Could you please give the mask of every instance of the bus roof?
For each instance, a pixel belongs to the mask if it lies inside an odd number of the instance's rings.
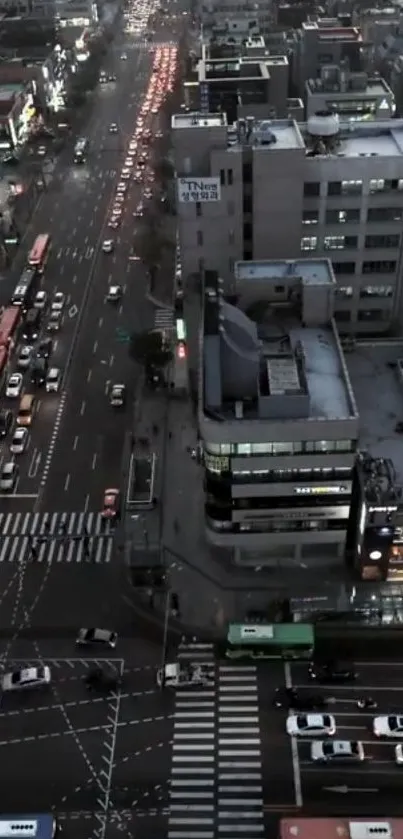
[[[29,262],[34,262],[42,258],[45,250],[49,244],[50,238],[49,234],[41,234],[36,238],[28,258]]]
[[[282,643],[287,644],[314,644],[314,629],[312,625],[308,624],[287,624],[276,623],[272,624],[230,624],[228,629],[227,638],[228,642],[232,644],[245,644],[252,643],[266,645]]]
[[[20,309],[14,306],[11,306],[6,308],[0,318],[0,346],[4,346],[7,345],[15,330],[20,318]]]
[[[53,814],[36,814],[32,815],[25,814],[21,815],[0,815],[0,839],[22,839],[27,836],[30,839],[53,839],[55,832],[55,820]]]
[[[291,817],[281,819],[279,835],[280,839],[370,839],[376,836],[382,836],[386,839],[403,839],[403,818],[387,818],[383,816],[378,818],[366,817],[316,817],[307,818]]]

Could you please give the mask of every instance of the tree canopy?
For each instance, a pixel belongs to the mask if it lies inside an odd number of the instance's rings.
[[[165,347],[162,333],[157,330],[152,331],[147,331],[139,333],[131,333],[129,345],[129,355],[145,368],[146,372],[150,372],[153,369],[157,368],[162,369],[172,358],[172,354],[171,350]]]

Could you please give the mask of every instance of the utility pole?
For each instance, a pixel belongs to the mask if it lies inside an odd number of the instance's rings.
[[[161,682],[160,689],[163,690],[165,683],[165,671],[168,641],[168,634],[169,618],[171,602],[171,592],[168,587],[166,594],[165,608],[164,619],[164,626],[163,639],[161,661]]]

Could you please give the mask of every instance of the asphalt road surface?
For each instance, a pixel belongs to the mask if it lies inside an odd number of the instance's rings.
[[[115,550],[113,531],[99,517],[105,486],[121,486],[123,451],[132,413],[112,414],[106,395],[111,382],[126,382],[129,402],[134,390],[133,363],[118,335],[155,324],[155,308],[145,300],[146,282],[140,262],[129,259],[133,255],[134,212],[141,196],[142,186],[130,181],[119,230],[108,229],[109,208],[150,76],[155,48],[174,42],[183,25],[180,9],[176,20],[171,14],[156,32],[153,44],[120,27],[104,66],[117,80],[97,88],[89,121],[81,130],[90,140],[88,161],[82,166],[73,165],[73,146],[64,150],[55,167],[55,175],[36,212],[12,274],[0,287],[1,303],[8,300],[36,234],[50,232],[53,246],[44,277],[44,287],[49,295],[62,290],[66,299],[62,330],[56,335],[52,363],[63,370],[63,387],[59,394],[39,394],[28,450],[20,459],[20,478],[15,494],[0,501],[0,651],[2,672],[25,665],[50,664],[53,680],[49,691],[3,698],[0,707],[0,740],[4,757],[1,774],[3,812],[55,810],[65,835],[86,839],[135,834],[138,838],[166,836],[166,815],[173,721],[173,696],[157,689],[155,675],[161,656],[161,627],[151,620],[139,619],[127,598],[128,584]],[[74,643],[79,626],[106,626],[119,632],[118,650],[79,654]],[[122,673],[122,688],[110,696],[88,694],[83,678],[97,655],[106,670]],[[114,307],[104,301],[107,287],[116,283],[124,287],[122,305]],[[113,254],[102,254],[101,245],[105,238],[113,238],[116,244]],[[111,122],[118,123],[118,135],[108,133]],[[0,453],[2,464],[8,459],[7,443]]]

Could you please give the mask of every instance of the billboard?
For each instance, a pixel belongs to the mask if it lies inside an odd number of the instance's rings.
[[[215,177],[208,177],[206,178],[179,178],[177,182],[178,188],[178,201],[181,203],[199,203],[216,202],[220,200],[221,196],[220,183],[220,179]]]

